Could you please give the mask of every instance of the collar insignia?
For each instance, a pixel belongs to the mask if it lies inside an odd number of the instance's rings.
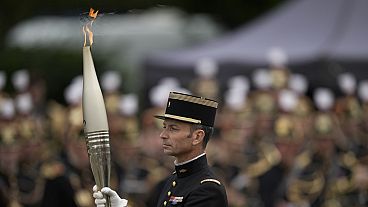
[[[180,168],[179,173],[183,173],[187,172],[187,169],[181,169]]]

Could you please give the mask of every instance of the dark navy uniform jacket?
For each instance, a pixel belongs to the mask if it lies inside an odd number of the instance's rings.
[[[206,155],[204,155],[186,164],[174,166],[176,171],[167,179],[165,184],[158,200],[157,207],[164,207],[168,206],[173,207],[185,206],[186,207],[228,207],[226,191],[222,183],[217,180],[214,174],[210,170],[207,161]]]

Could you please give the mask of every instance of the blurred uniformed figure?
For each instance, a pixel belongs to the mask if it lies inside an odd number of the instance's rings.
[[[262,206],[267,207],[272,207],[276,206],[281,197],[282,192],[287,185],[287,179],[291,172],[294,166],[295,158],[300,152],[300,138],[295,127],[296,125],[294,120],[292,116],[286,114],[282,114],[275,120],[274,127],[274,141],[277,151],[273,152],[272,154],[274,158],[274,163],[271,168],[270,168],[258,178],[259,182],[259,191],[260,197],[262,201]]]
[[[307,132],[310,130],[309,121],[308,119],[300,117],[300,116],[297,112],[300,101],[300,97],[295,91],[288,89],[284,89],[279,91],[278,98],[278,104],[279,112],[277,116],[279,118],[285,118],[285,120],[290,120],[292,123],[292,131],[293,135],[292,138],[296,148],[300,148],[304,143]],[[313,115],[309,111],[309,116]]]
[[[8,184],[9,190],[7,193],[10,199],[9,206],[36,206],[40,204],[43,195],[44,179],[43,175],[40,171],[40,167],[43,162],[43,151],[45,146],[43,125],[32,116],[33,110],[33,105],[31,96],[27,90],[29,86],[29,75],[27,70],[21,70],[14,73],[12,77],[12,81],[13,85],[16,90],[15,100],[8,97],[1,105],[3,112],[3,117],[5,121],[2,130],[2,139],[5,149],[1,155],[4,159],[6,166],[3,167],[8,168],[5,179]]]
[[[363,116],[362,109],[356,92],[357,84],[356,80],[353,74],[349,73],[343,73],[338,75],[337,81],[340,88],[343,94],[342,96],[337,99],[336,104],[335,111],[340,125],[343,133],[347,140],[349,149],[353,151],[357,151],[362,142],[364,138],[361,132],[362,128],[361,124]]]
[[[219,86],[216,75],[217,75],[218,71],[218,66],[217,61],[211,58],[202,58],[197,61],[194,70],[196,77],[192,82],[190,88],[190,90],[194,93],[199,95],[200,96],[207,97],[213,99],[218,99],[219,97]]]
[[[300,74],[291,74],[291,75],[289,79],[289,89],[295,92],[297,96],[297,103],[293,113],[295,122],[294,123],[296,132],[300,138],[307,137],[310,131],[312,123],[312,114],[314,113],[313,104],[310,98],[306,95],[308,88],[308,81],[304,75]]]
[[[279,203],[279,206],[295,205],[296,206],[319,206],[323,207],[336,206],[355,206],[351,195],[355,189],[353,178],[353,174],[356,163],[356,158],[352,152],[339,150],[341,143],[339,139],[341,135],[338,128],[339,127],[334,116],[331,112],[332,107],[334,103],[334,97],[331,91],[325,88],[320,88],[315,91],[314,96],[316,105],[319,110],[315,115],[313,121],[313,132],[310,138],[310,142],[305,145],[306,147],[296,158],[295,164],[292,170],[291,175],[287,181],[284,197],[285,201]]]
[[[300,144],[300,139],[295,130],[295,122],[293,113],[297,102],[297,96],[292,90],[283,89],[278,92],[277,106],[279,112],[275,118],[275,120],[272,124],[272,138],[269,140],[261,140],[255,141],[257,144],[252,147],[256,152],[252,160],[250,155],[247,153],[246,171],[245,175],[252,181],[253,185],[247,195],[251,200],[249,205],[254,206],[263,206],[268,207],[275,206],[275,202],[277,199],[277,193],[281,187],[293,164],[294,158],[298,152]]]
[[[237,177],[245,165],[245,152],[246,144],[249,138],[252,121],[252,110],[248,98],[248,93],[250,86],[249,80],[244,76],[232,76],[228,81],[228,88],[224,95],[223,107],[219,111],[215,125],[218,129],[218,133],[214,135],[213,139],[210,143],[206,153],[216,173],[221,175],[227,190],[229,206],[244,206],[246,200],[243,194],[243,182],[237,182]]]
[[[259,140],[266,139],[270,139],[272,132],[272,125],[274,120],[277,113],[277,95],[272,91],[271,86],[271,79],[269,71],[266,69],[256,69],[252,75],[252,80],[254,84],[255,88],[249,95],[250,102],[252,107],[252,110],[254,114],[254,125],[253,136]]]
[[[43,155],[42,164],[40,167],[40,172],[44,179],[43,193],[41,202],[39,206],[43,207],[50,206],[60,207],[59,206],[77,207],[75,202],[74,191],[68,176],[68,169],[66,166],[66,141],[64,140],[66,131],[68,126],[64,121],[66,121],[68,116],[63,106],[53,101],[52,100],[45,111],[47,112],[48,124],[43,125],[50,128],[45,136],[48,136],[42,141],[46,144],[43,149]],[[66,94],[70,95],[70,90]]]
[[[358,95],[361,101],[362,109],[362,113],[361,132],[363,137],[366,137],[360,141],[362,141],[361,145],[366,147],[367,148],[368,146],[368,123],[368,81],[366,80],[359,82]]]
[[[65,146],[64,143],[65,130],[67,126],[67,119],[66,115],[67,113],[67,109],[63,104],[59,103],[54,100],[51,100],[47,103],[46,116],[48,123],[46,123],[47,129],[47,135],[50,140],[50,146],[53,150],[58,155],[62,154]]]
[[[104,97],[106,108],[108,114],[119,113],[119,104],[121,97],[120,89],[121,83],[121,77],[119,73],[116,71],[111,70],[104,72],[101,77],[101,87],[104,93]]]
[[[277,93],[279,90],[287,88],[288,86],[289,77],[290,73],[288,68],[287,67],[288,58],[286,53],[280,48],[271,48],[267,55],[268,55],[270,73],[272,82],[271,80],[273,90]]]
[[[93,206],[93,200],[88,191],[93,185],[94,180],[89,165],[89,161],[85,142],[82,131],[83,129],[83,124],[81,103],[83,82],[81,76],[76,76],[71,82],[69,86],[65,89],[64,94],[65,99],[68,105],[65,109],[61,106],[55,103],[51,105],[49,117],[54,116],[65,116],[65,120],[54,117],[50,126],[55,127],[63,127],[64,132],[54,129],[50,131],[58,133],[55,136],[51,135],[54,139],[62,139],[57,141],[62,147],[50,148],[56,151],[50,155],[42,167],[44,173],[47,181],[42,206],[59,206],[82,207]],[[53,143],[50,147],[54,145]]]
[[[298,96],[298,100],[297,105],[295,109],[295,114],[300,117],[309,117],[310,115],[313,111],[313,104],[309,97],[306,95],[308,88],[308,81],[304,75],[300,74],[291,74],[289,79],[289,83],[288,85],[290,90],[294,91],[297,95]]]
[[[358,199],[361,206],[368,206],[368,137],[368,97],[368,81],[363,79],[359,84],[357,93],[361,101],[362,107],[362,118],[360,131],[361,135],[360,145],[356,151],[356,155],[358,162],[355,172],[354,179],[357,186],[358,194]]]
[[[336,107],[336,112],[340,119],[343,121],[342,119],[351,118],[349,117],[356,118],[360,118],[358,117],[362,115],[361,114],[359,102],[356,96],[357,81],[353,74],[349,73],[341,73],[343,74],[339,74],[337,78],[337,82],[343,95],[337,100]]]
[[[169,96],[166,109],[164,115],[157,115],[156,117],[163,120],[163,128],[160,136],[164,153],[176,158],[175,162],[175,172],[171,175],[163,182],[156,206],[216,206],[227,207],[227,198],[225,189],[223,185],[215,176],[208,165],[205,150],[207,144],[212,134],[217,106],[217,102],[209,99],[176,92],[171,92]],[[106,202],[101,195],[104,193],[110,195],[110,198],[118,201],[113,203],[111,207],[126,206],[126,200],[122,199],[112,190],[108,187],[101,189],[102,193],[98,191],[94,193],[95,200],[96,204]]]
[[[220,132],[220,136],[226,139],[239,138],[246,139],[242,133],[247,133],[244,129],[250,128],[251,121],[252,115],[252,110],[250,102],[248,96],[250,86],[249,81],[245,76],[235,76],[230,78],[228,82],[228,89],[224,95],[224,105],[219,112],[217,121],[215,123]]]
[[[111,178],[111,187],[118,190],[120,193],[120,189],[124,189],[124,192],[133,195],[138,190],[131,186],[135,186],[140,189],[144,189],[144,185],[138,187],[140,185],[131,185],[129,181],[135,181],[136,177],[131,171],[138,172],[138,169],[134,168],[139,165],[138,160],[131,160],[138,158],[138,150],[137,146],[138,136],[138,127],[139,127],[137,118],[138,100],[133,94],[129,95],[124,95],[120,92],[121,80],[121,75],[116,71],[110,70],[103,73],[101,77],[101,86],[104,93],[104,97],[109,125],[110,141],[111,141],[112,163],[111,169],[112,173]],[[132,204],[134,203],[134,199],[130,198]]]
[[[136,94],[123,94],[119,101],[119,115],[123,117],[123,121],[122,126],[124,130],[123,134],[124,133],[127,139],[133,142],[137,142],[138,140],[139,127],[138,114],[138,98]]]
[[[1,137],[0,146],[1,168],[0,172],[1,176],[0,183],[2,183],[0,188],[6,199],[4,206],[37,206],[41,205],[46,181],[42,169],[47,152],[47,143],[45,139],[45,131],[43,122],[33,115],[33,104],[31,95],[27,92],[22,90],[16,97],[14,101],[10,97],[3,99],[1,106]]]
[[[114,168],[116,171],[117,181],[112,180],[111,188],[117,189],[117,192],[130,200],[130,206],[144,206],[144,196],[147,192],[149,188],[147,185],[147,178],[149,174],[150,165],[140,151],[139,128],[139,123],[137,115],[138,107],[138,97],[134,94],[123,94],[119,100],[118,113],[110,114],[109,120],[110,138],[112,149],[112,159]],[[114,185],[113,181],[116,182]]]
[[[64,140],[65,142],[65,160],[67,168],[67,176],[69,179],[74,192],[74,199],[77,206],[82,207],[93,205],[93,200],[89,193],[88,193],[94,184],[93,176],[90,167],[86,144],[83,132],[83,127],[82,98],[83,81],[81,76],[77,76],[72,81],[68,88],[66,90],[66,98],[69,104],[67,110],[67,126]]]
[[[275,94],[271,91],[271,79],[269,70],[265,69],[257,69],[252,75],[252,79],[255,89],[248,94],[246,103],[250,108],[249,121],[240,122],[241,127],[246,128],[242,132],[244,140],[239,139],[244,142],[243,147],[243,155],[244,159],[240,163],[238,172],[235,171],[234,177],[230,183],[232,185],[239,191],[245,195],[246,205],[253,206],[258,206],[262,205],[262,202],[258,192],[259,186],[258,178],[271,168],[274,164],[274,159],[270,158],[274,152],[277,152],[272,140],[273,129],[272,128],[277,110],[277,103]]]
[[[15,122],[15,118],[16,112],[14,102],[11,98],[8,97],[4,98],[3,96],[2,103],[0,109],[0,175],[0,202],[1,206],[10,207],[17,207],[21,206],[19,195],[19,190],[17,181],[18,165],[21,154],[21,145],[17,137],[17,123]]]
[[[19,160],[19,164],[17,176],[21,202],[23,206],[38,206],[41,202],[43,197],[45,182],[45,177],[41,169],[44,164],[45,158],[48,156],[47,143],[45,135],[44,124],[33,115],[33,101],[31,95],[28,93],[21,93],[16,96],[15,103],[17,114],[17,124],[18,122],[17,135],[19,140],[22,144],[22,155]]]

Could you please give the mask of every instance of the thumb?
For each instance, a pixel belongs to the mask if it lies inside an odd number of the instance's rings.
[[[98,190],[98,189],[97,185],[94,185],[93,188],[93,192],[97,192]]]

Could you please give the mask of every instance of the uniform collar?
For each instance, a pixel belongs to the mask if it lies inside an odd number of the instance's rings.
[[[188,176],[193,174],[208,166],[207,161],[206,154],[204,153],[188,161],[181,163],[175,164],[175,168],[177,176],[180,178]]]

